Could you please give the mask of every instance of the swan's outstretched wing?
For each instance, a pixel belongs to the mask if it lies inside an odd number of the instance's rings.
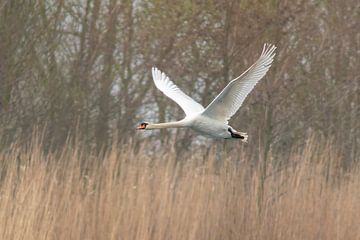
[[[238,77],[231,81],[213,101],[208,105],[203,114],[207,116],[218,120],[227,122],[236,112],[240,107],[244,101],[246,97],[252,90],[260,79],[263,78],[269,69],[275,55],[274,51],[277,48],[273,45],[265,44],[261,55],[257,61],[248,69],[242,74]]]
[[[152,74],[154,82],[157,88],[167,96],[178,104],[183,110],[187,116],[202,112],[205,108],[200,104],[187,95],[172,82],[164,73],[157,69],[158,68],[153,67],[152,70]]]

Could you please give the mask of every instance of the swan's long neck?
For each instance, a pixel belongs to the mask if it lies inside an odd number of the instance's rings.
[[[153,124],[148,124],[146,127],[146,129],[151,130],[151,129],[155,129],[172,128],[177,128],[186,127],[186,123],[185,125],[184,121],[176,121],[174,122],[161,123]]]

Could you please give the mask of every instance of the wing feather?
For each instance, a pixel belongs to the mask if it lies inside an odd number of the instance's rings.
[[[202,114],[221,121],[229,122],[228,121],[237,111],[241,106],[247,96],[252,90],[259,81],[259,80],[263,78],[269,69],[273,61],[275,55],[275,51],[276,47],[270,44],[265,44],[261,55],[257,61],[248,69],[242,74],[238,77],[232,80],[222,91],[207,107]]]
[[[156,87],[168,97],[177,103],[183,110],[187,116],[202,112],[205,108],[200,104],[187,95],[170,80],[166,74],[162,72],[155,67],[153,67],[152,70],[152,74],[154,82]]]

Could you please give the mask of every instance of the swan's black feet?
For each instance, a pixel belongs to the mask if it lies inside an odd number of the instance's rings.
[[[243,136],[239,133],[235,132],[230,128],[228,128],[228,130],[231,134],[232,138],[246,139],[245,138],[245,136]]]

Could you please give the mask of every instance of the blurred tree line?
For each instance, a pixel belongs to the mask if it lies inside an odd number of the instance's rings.
[[[284,155],[288,154],[291,148],[305,141],[309,130],[334,140],[348,162],[359,158],[360,134],[359,108],[360,98],[360,34],[358,27],[360,20],[360,2],[356,0],[333,1],[317,0],[273,1],[257,0],[180,1],[150,0],[146,1],[112,0],[46,0],[40,1],[0,0],[0,133],[3,146],[15,140],[28,141],[35,128],[46,128],[44,139],[48,146],[61,146],[65,144],[70,133],[76,133],[78,139],[86,146],[99,149],[109,146],[115,135],[121,144],[131,140],[138,143],[145,139],[151,139],[165,145],[172,141],[176,150],[181,153],[194,146],[209,146],[212,140],[201,139],[188,129],[155,131],[150,134],[140,134],[134,130],[137,123],[144,120],[159,122],[183,118],[183,111],[154,87],[150,67],[156,66],[167,73],[172,80],[187,93],[205,106],[223,89],[230,80],[243,72],[259,57],[264,42],[274,43],[279,48],[271,70],[250,95],[241,109],[231,122],[235,128],[249,133],[250,137],[247,151],[258,152],[260,145],[265,158],[269,151]],[[239,143],[232,142],[223,147],[229,150],[244,147]]]

